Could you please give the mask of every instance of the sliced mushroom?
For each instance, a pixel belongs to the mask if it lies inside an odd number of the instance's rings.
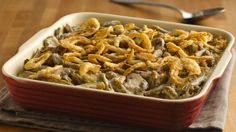
[[[148,87],[149,86],[147,81],[139,74],[135,73],[132,73],[128,75],[125,82],[124,81],[124,85],[127,89],[128,90],[132,93],[135,94],[141,94],[142,92],[143,91],[147,89]]]
[[[160,49],[158,49],[153,52],[153,53],[156,57],[157,58],[162,56],[163,55],[163,51]]]
[[[56,38],[60,40],[63,33],[63,29],[59,27],[59,28],[56,29],[54,33],[54,36],[56,36]]]
[[[61,56],[60,56],[56,53],[54,53],[51,55],[51,59],[55,66],[56,65],[62,65],[63,64],[63,60],[62,60]]]
[[[156,48],[154,49],[163,49],[165,44],[165,43],[164,39],[160,38],[161,37],[157,37],[151,40],[153,41],[151,41],[152,45]]]
[[[57,38],[53,36],[51,36],[47,37],[44,41],[44,45],[52,46],[56,46],[55,47],[59,45],[60,45],[60,44]]]
[[[59,75],[60,74],[63,79],[64,76],[68,76],[66,77],[65,78],[69,77],[72,73],[73,71],[74,73],[74,70],[70,68],[64,68],[60,71]]]
[[[68,24],[66,24],[63,28],[63,32],[65,33],[69,33],[73,31],[73,28]]]
[[[72,72],[71,75],[72,82],[74,85],[78,85],[83,83],[82,77],[78,74],[74,72]]]

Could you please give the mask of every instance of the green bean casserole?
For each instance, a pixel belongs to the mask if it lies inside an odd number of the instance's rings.
[[[133,23],[125,23],[115,20],[100,23],[97,18],[89,18],[81,24],[72,26],[67,24],[55,30],[54,35],[46,38],[43,43],[43,47],[34,52],[32,58],[26,59],[22,71],[17,75],[20,77],[32,79],[52,82],[69,85],[74,85],[80,87],[116,92],[161,98],[174,99],[178,99],[191,97],[199,93],[210,74],[216,65],[223,51],[227,45],[227,40],[221,36],[214,35],[208,32],[200,31],[187,31],[179,29],[173,29],[168,31],[156,25],[148,25],[138,26]]]

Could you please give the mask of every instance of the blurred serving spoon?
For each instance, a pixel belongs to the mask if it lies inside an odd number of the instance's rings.
[[[181,16],[183,20],[188,21],[195,21],[206,18],[210,16],[215,15],[219,13],[223,12],[226,10],[222,7],[219,7],[207,9],[201,10],[197,12],[193,13],[188,12],[177,7],[170,5],[158,2],[154,2],[142,0],[110,0],[113,2],[123,4],[140,4],[154,6],[158,6],[167,8],[177,11]]]

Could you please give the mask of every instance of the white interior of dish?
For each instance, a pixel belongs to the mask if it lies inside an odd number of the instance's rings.
[[[91,17],[95,17],[99,19],[99,21],[104,22],[102,21],[118,20],[125,23],[132,22],[140,26],[145,24],[148,25],[152,25],[154,24],[168,30],[175,28],[183,29],[188,31],[192,30],[199,31],[206,31],[214,34],[223,36],[228,39],[228,45],[223,54],[220,60],[212,74],[208,80],[205,84],[201,92],[197,95],[193,97],[185,99],[175,100],[162,99],[149,97],[146,98],[171,102],[177,102],[190,101],[198,98],[205,94],[208,88],[214,79],[219,78],[223,73],[232,56],[230,51],[232,46],[234,42],[234,38],[232,34],[226,31],[220,29],[208,27],[192,25],[183,24],[163,21],[146,19],[115,15],[99,13],[82,12],[84,13],[76,13],[65,16],[60,19],[55,23],[51,26],[47,28],[41,30],[37,33],[20,47],[18,53],[10,59],[5,63],[2,69],[3,74],[7,76],[16,80],[23,81],[33,81],[39,83],[47,83],[50,85],[56,85],[65,87],[70,88],[77,88],[79,87],[59,84],[26,79],[17,77],[17,74],[22,70],[23,64],[25,59],[30,58],[35,51],[42,46],[43,40],[49,36],[53,35],[54,31],[59,27],[61,27],[66,24],[72,25],[76,25]],[[91,89],[83,89],[86,90],[92,90],[96,92],[106,92],[112,94],[120,94],[124,96],[135,96],[137,95],[132,95],[117,93],[112,93],[110,92]],[[137,96],[137,97],[145,98],[141,96]]]

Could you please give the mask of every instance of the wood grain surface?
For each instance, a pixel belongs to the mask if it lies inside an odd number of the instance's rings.
[[[41,29],[49,26],[61,17],[67,14],[78,12],[101,12],[115,14],[161,20],[177,22],[181,22],[179,14],[174,11],[168,9],[156,7],[144,6],[139,5],[133,6],[126,6],[112,3],[108,0],[0,0],[0,67],[11,57],[15,54],[19,46],[28,39],[34,34]],[[182,8],[187,11],[194,12],[204,8],[209,8],[219,6],[225,6],[226,12],[196,23],[196,24],[220,28],[227,30],[232,33],[236,36],[236,15],[235,10],[236,0],[189,0],[155,0],[157,1],[169,4],[175,5]],[[236,87],[236,67],[232,74],[233,74],[230,87],[229,98],[228,112],[224,132],[236,132]],[[3,124],[0,123],[0,132],[42,132],[36,129],[22,128],[16,127]],[[0,81],[0,88],[4,86],[4,82],[1,76]]]

